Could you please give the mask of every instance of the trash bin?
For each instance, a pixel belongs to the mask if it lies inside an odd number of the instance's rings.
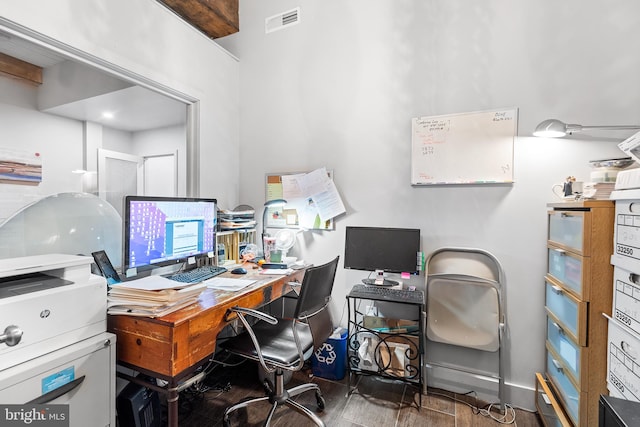
[[[316,376],[327,379],[336,380],[340,380],[344,378],[346,370],[347,337],[348,333],[347,329],[343,328],[337,328],[329,338],[316,350],[311,359],[312,373]]]

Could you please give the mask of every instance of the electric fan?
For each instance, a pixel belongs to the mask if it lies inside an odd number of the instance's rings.
[[[276,249],[281,251],[282,256],[283,260],[286,256],[289,249],[293,247],[296,242],[297,231],[290,229],[282,229],[277,232],[275,237],[276,241],[275,245]]]

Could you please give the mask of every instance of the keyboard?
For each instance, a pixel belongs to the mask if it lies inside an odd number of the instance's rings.
[[[216,266],[204,266],[167,276],[169,279],[183,283],[198,283],[214,277],[220,275],[228,270],[224,267]]]
[[[377,300],[395,302],[421,304],[424,302],[424,296],[423,291],[419,290],[412,291],[407,289],[394,289],[375,285],[369,286],[358,284],[354,285],[348,297]]]

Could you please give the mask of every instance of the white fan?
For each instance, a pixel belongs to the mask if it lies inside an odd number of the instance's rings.
[[[296,242],[297,231],[290,229],[281,229],[276,233],[275,237],[276,241],[275,244],[276,250],[280,250],[282,254],[283,259],[287,256],[287,251],[293,247]]]

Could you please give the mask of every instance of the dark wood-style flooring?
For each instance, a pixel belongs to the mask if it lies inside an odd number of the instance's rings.
[[[418,410],[419,395],[416,387],[399,382],[368,376],[353,377],[358,386],[355,392],[348,394],[348,374],[343,381],[332,381],[313,376],[310,368],[293,374],[287,388],[305,382],[314,382],[319,384],[326,402],[325,410],[318,414],[328,427],[410,427],[414,426],[479,427],[497,426],[502,424],[482,414],[475,408],[473,399],[438,389],[429,389],[428,395],[422,395],[422,407]],[[222,427],[222,415],[226,407],[248,397],[265,395],[258,376],[257,366],[251,362],[246,362],[235,368],[216,368],[204,383],[204,387],[199,390],[189,389],[181,394],[179,423],[180,427]],[[270,404],[261,402],[247,411],[240,410],[231,416],[232,426],[253,427],[261,426],[270,408]],[[276,427],[301,427],[315,425],[307,419],[291,409],[282,406],[276,411],[271,426]],[[513,425],[520,427],[542,427],[537,414],[516,408]],[[312,410],[316,411],[316,400],[313,391],[298,396],[296,400]],[[500,413],[494,413],[494,417],[500,417]]]

